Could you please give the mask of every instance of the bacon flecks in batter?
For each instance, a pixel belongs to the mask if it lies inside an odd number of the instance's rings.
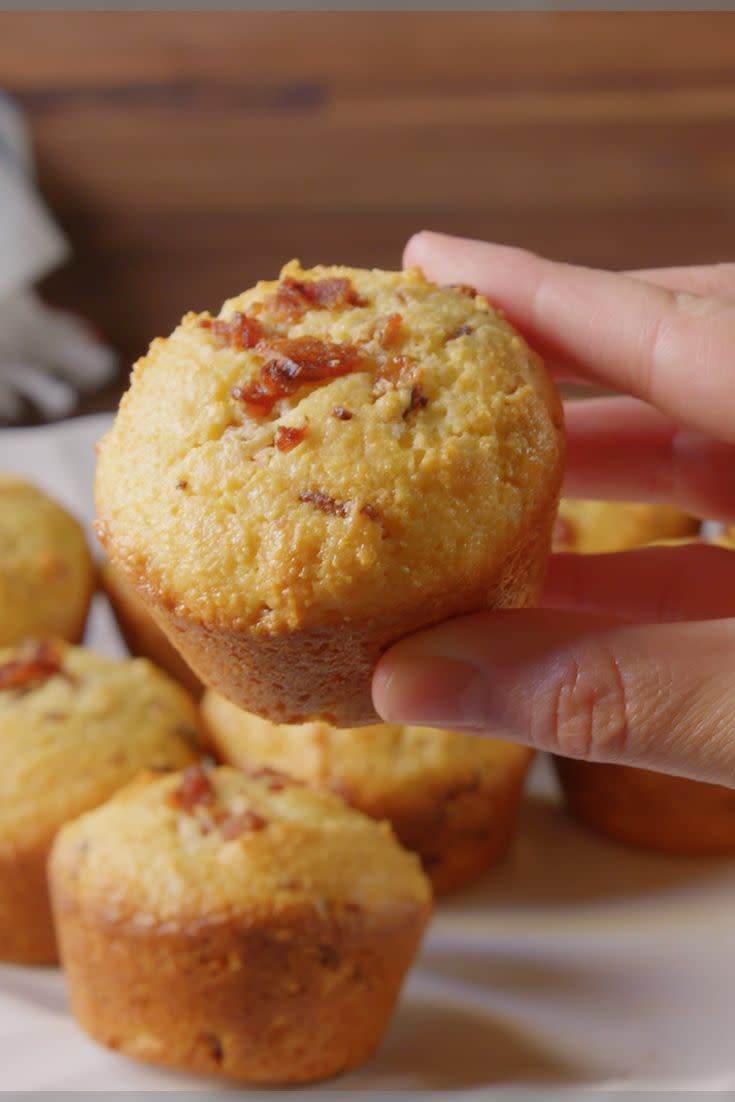
[[[29,648],[25,648],[14,658],[0,666],[0,691],[30,688],[43,682],[62,671],[62,658],[56,647],[51,642],[41,642]]]
[[[332,414],[337,420],[346,421],[352,419],[353,413],[349,410],[340,406],[335,406],[332,410]]]
[[[309,504],[318,510],[328,515],[336,515],[344,518],[349,514],[349,507],[344,503],[339,501],[327,494],[321,491],[301,491],[297,497],[300,502]]]
[[[276,431],[274,441],[275,447],[282,452],[289,452],[304,440],[307,434],[307,430],[306,426],[295,427],[279,426]]]
[[[366,369],[370,366],[367,358],[356,346],[325,341],[314,337],[303,336],[295,338],[273,338],[260,341],[255,350],[264,362],[255,378],[248,385],[234,387],[231,393],[234,399],[243,403],[248,412],[255,416],[265,416],[270,413],[278,400],[292,394],[302,386],[322,382]]]
[[[364,304],[355,291],[349,279],[336,277],[309,281],[299,281],[287,276],[280,282],[271,302],[276,314],[291,321],[297,321],[312,309],[342,309],[348,306],[360,306]]]
[[[228,319],[203,319],[200,323],[201,327],[209,330],[220,344],[240,350],[251,349],[266,335],[266,331],[261,322],[245,313],[237,311]]]
[[[204,768],[201,763],[194,763],[185,770],[179,784],[169,795],[168,802],[176,808],[191,814],[200,805],[213,805],[216,798],[216,791]]]
[[[418,409],[426,408],[428,402],[428,398],[423,393],[419,385],[414,385],[411,389],[409,403],[403,414],[403,419],[407,418],[409,414]]]
[[[267,820],[252,810],[245,810],[240,812],[234,812],[221,819],[217,823],[217,829],[221,837],[226,841],[233,840],[248,832],[263,830],[267,825]]]

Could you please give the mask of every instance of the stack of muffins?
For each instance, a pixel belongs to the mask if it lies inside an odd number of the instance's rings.
[[[0,495],[0,541],[18,550],[0,558],[12,619],[0,658],[0,752],[5,755],[0,816],[0,957],[33,964],[62,958],[74,1016],[94,1038],[137,1059],[258,1083],[300,1083],[333,1075],[364,1062],[383,1033],[429,917],[433,897],[471,882],[508,851],[530,751],[447,731],[374,724],[369,678],[380,651],[406,631],[478,607],[526,605],[537,597],[547,557],[560,480],[563,443],[559,402],[539,363],[514,331],[469,287],[438,289],[418,274],[324,269],[306,272],[291,264],[280,277],[226,304],[219,318],[191,314],[139,364],[114,429],[101,446],[98,473],[98,532],[109,556],[99,574],[134,659],[114,662],[75,645],[81,638],[96,574],[79,527],[64,511],[28,485],[7,479],[7,504]],[[26,547],[13,525],[45,544]]]

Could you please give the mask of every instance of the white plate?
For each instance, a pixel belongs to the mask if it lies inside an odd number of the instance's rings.
[[[537,764],[511,857],[473,888],[440,905],[388,1033],[377,1055],[362,1069],[317,1091],[438,1091],[447,1097],[504,1094],[511,1088],[573,1088],[586,1094],[597,1089],[735,1089],[735,1047],[732,1040],[732,992],[735,987],[735,939],[733,935],[735,860],[680,860],[632,853],[585,834],[560,811],[546,762]],[[57,970],[0,966],[0,1086],[4,1090],[191,1090],[215,1084],[137,1065],[98,1047],[78,1031],[67,1010],[63,978]],[[105,415],[42,428],[0,431],[0,470],[14,470],[35,480],[90,523],[94,446],[110,421]],[[106,606],[97,602],[87,642],[110,653],[122,650]]]

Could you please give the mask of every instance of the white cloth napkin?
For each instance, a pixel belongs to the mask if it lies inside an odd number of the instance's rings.
[[[30,142],[23,119],[11,99],[0,91],[0,422],[20,419],[30,403],[46,420],[65,416],[75,407],[78,391],[98,387],[113,377],[117,359],[112,350],[96,340],[88,326],[72,314],[47,306],[33,289],[35,283],[69,256],[69,246],[37,191]]]

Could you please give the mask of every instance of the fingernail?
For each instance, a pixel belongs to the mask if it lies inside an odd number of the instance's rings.
[[[429,726],[480,728],[487,719],[487,687],[477,668],[469,664],[451,659],[427,656],[407,656],[392,658],[378,666],[373,683],[373,698],[376,709],[386,722],[423,724]]]

